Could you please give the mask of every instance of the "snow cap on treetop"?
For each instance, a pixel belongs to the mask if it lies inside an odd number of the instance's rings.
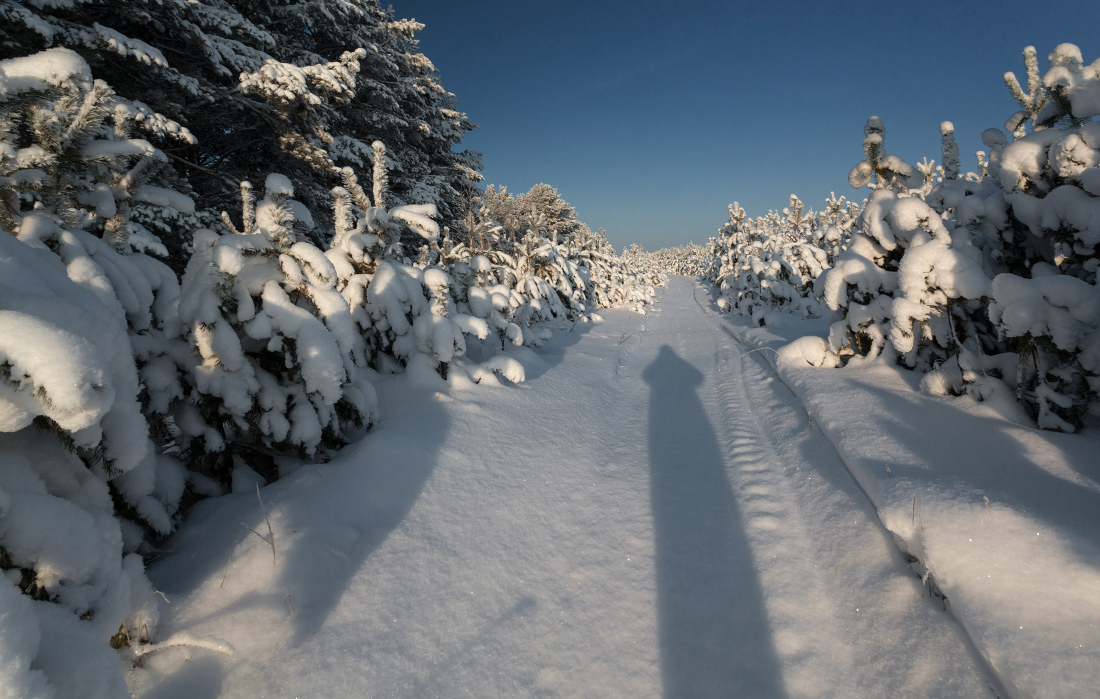
[[[286,176],[275,173],[269,174],[265,182],[265,191],[268,197],[273,197],[277,195],[283,194],[289,197],[293,196],[294,191],[292,183]]]

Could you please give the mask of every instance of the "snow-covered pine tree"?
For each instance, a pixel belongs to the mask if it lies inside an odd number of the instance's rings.
[[[583,224],[577,219],[575,209],[561,197],[557,189],[545,183],[535,184],[527,193],[516,196],[516,206],[520,211],[542,217],[545,221],[544,227],[549,237],[556,236],[559,241],[564,244],[572,243],[574,235],[578,233]]]
[[[551,229],[543,216],[533,217],[529,228],[535,234],[536,242],[534,249],[527,253],[528,264],[536,276],[548,282],[556,291],[562,302],[569,310],[572,319],[584,322],[593,319],[595,306],[589,268],[583,264],[576,248],[569,244],[560,241],[558,235]]]
[[[500,249],[510,241],[505,236],[505,226],[494,219],[488,200],[491,194],[495,194],[495,187],[490,184],[485,194],[478,194],[469,198],[466,203],[464,212],[459,222],[458,235],[455,242],[461,244],[472,254],[485,254],[491,250]]]
[[[1086,67],[1076,46],[1063,43],[1049,55],[1049,71],[1040,77],[1036,51],[1030,46],[1023,52],[1028,75],[1026,92],[1010,72],[1005,81],[1022,109],[1005,122],[1010,138],[998,129],[987,129],[982,136],[990,154],[979,153],[979,173],[960,176],[952,124],[941,123],[944,163],[941,182],[929,188],[930,166],[920,168],[925,182],[911,190],[917,178],[883,152],[880,121],[868,122],[865,160],[850,173],[853,184],[870,184],[875,190],[860,217],[852,246],[821,280],[826,299],[844,317],[833,325],[829,346],[835,353],[876,353],[888,347],[905,365],[935,369],[921,384],[937,394],[966,392],[980,400],[1012,392],[1044,429],[1072,431],[1081,425],[1087,412],[1100,413],[1096,394],[1100,385],[1100,292],[1096,291],[1100,230],[1100,132],[1090,120],[1100,114],[1100,60]]]
[[[464,299],[469,292],[471,268],[446,237],[437,262],[452,262],[451,272],[437,264],[411,265],[402,259],[399,238],[415,235],[435,246],[439,231],[433,219],[435,207],[405,205],[386,210],[376,204],[385,202],[384,147],[376,143],[377,163],[373,204],[350,168],[344,171],[344,187],[334,189],[336,232],[327,255],[337,269],[337,286],[350,306],[352,313],[372,352],[372,366],[385,374],[407,370],[428,381],[432,372],[446,379],[456,365],[479,380],[483,372],[466,361],[467,338],[485,339],[491,330],[483,318],[472,315],[466,305],[456,300],[456,295]],[[518,371],[511,374],[518,380]]]
[[[871,195],[858,220],[850,248],[837,259],[835,267],[819,278],[818,289],[838,318],[833,323],[829,340],[830,350],[842,360],[853,355],[878,356],[886,348],[905,365],[927,369],[957,355],[961,342],[974,338],[970,313],[978,308],[988,289],[988,279],[982,270],[980,256],[966,236],[952,238],[938,213],[923,200],[935,170],[929,162],[917,169],[895,156],[884,153],[884,128],[879,118],[871,117],[865,129],[864,152],[867,158],[853,169],[848,178],[853,186],[871,186]]]
[[[483,198],[485,206],[488,210],[490,218],[498,224],[502,229],[498,248],[506,252],[511,252],[511,246],[522,236],[523,214],[519,207],[516,197],[503,186],[497,189],[495,185],[490,184],[486,189]]]
[[[0,135],[9,146],[0,165],[4,178],[0,219],[24,244],[56,254],[72,279],[107,307],[124,333],[130,334],[143,371],[152,356],[165,352],[175,326],[174,305],[179,290],[174,276],[164,264],[137,251],[159,247],[159,241],[128,219],[130,201],[169,202],[182,211],[194,209],[189,199],[175,192],[144,184],[146,178],[165,157],[145,140],[129,138],[133,115],[116,107],[112,90],[104,82],[91,80],[89,68],[78,55],[65,49],[53,49],[44,53],[0,63],[8,90],[0,110]],[[112,481],[150,459],[145,439],[136,439],[135,434],[146,429],[136,401],[130,405],[129,388],[116,399],[129,417],[112,419],[112,424],[131,424],[116,436],[109,428],[96,448],[101,476]],[[133,475],[116,482],[139,519],[163,534],[171,529],[169,517],[176,504],[148,501],[155,477]],[[134,351],[112,349],[112,361],[133,363]]]
[[[998,146],[991,157],[986,189],[964,199],[962,225],[985,234],[994,277],[989,315],[1000,334],[1017,355],[1016,372],[1002,372],[1043,428],[1072,431],[1082,425],[1086,414],[1100,414],[1100,293],[1096,289],[1100,254],[1100,124],[1091,120],[1100,114],[1100,59],[1086,66],[1077,46],[1062,43],[1049,54],[1049,69],[1040,79],[1034,47],[1024,50],[1029,89],[1025,94],[1012,74],[1006,74],[1006,83],[1023,109],[1006,123],[1014,139],[1009,143],[1000,132],[985,139]]]
[[[348,305],[337,288],[338,270],[324,253],[302,238],[313,223],[309,210],[293,198],[292,184],[283,175],[268,175],[264,198],[255,205],[249,183],[242,183],[242,219],[240,228],[225,214],[228,236],[202,230],[195,236],[194,254],[183,277],[179,313],[192,352],[178,358],[188,376],[187,399],[172,406],[191,467],[229,486],[242,463],[270,478],[276,475],[269,454],[284,451],[309,456],[347,442],[356,430],[372,423],[376,412],[374,391],[363,369],[367,362],[366,347]]]
[[[737,202],[729,207],[729,220],[712,241],[717,268],[712,283],[719,288],[718,308],[749,316],[758,324],[765,324],[765,315],[771,308],[808,317],[821,315],[820,300],[813,294],[814,282],[828,266],[828,252],[823,249],[825,234],[819,223],[820,215],[809,212],[799,198],[792,194],[788,206],[780,212],[769,211],[767,216],[751,220]],[[840,238],[838,230],[834,235]]]
[[[609,308],[627,305],[637,312],[644,312],[647,296],[624,271],[621,260],[607,239],[605,230],[601,228],[593,234],[585,225],[578,234],[578,254],[581,264],[589,269],[589,276],[595,305],[599,308]]]
[[[697,277],[709,275],[717,258],[705,247],[689,242],[688,244],[649,252],[642,251],[633,257],[635,264],[639,264],[647,276],[661,280],[662,284],[667,280],[667,276],[672,274]]]
[[[832,191],[821,214],[820,224],[823,230],[822,239],[822,248],[826,253],[827,264],[831,267],[842,251],[848,247],[851,237],[851,231],[861,211],[861,205],[854,202],[850,202],[842,195],[839,199]]]

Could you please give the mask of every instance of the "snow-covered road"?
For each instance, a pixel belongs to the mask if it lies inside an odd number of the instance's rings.
[[[528,381],[522,385],[429,392],[397,380],[382,388],[384,421],[330,465],[301,467],[264,491],[277,550],[250,534],[237,546],[224,583],[220,585],[239,522],[267,531],[256,495],[237,494],[202,503],[176,540],[177,550],[149,572],[170,600],[161,629],[186,645],[156,653],[128,676],[135,695],[150,697],[253,696],[666,696],[670,697],[885,696],[992,697],[988,672],[951,616],[914,575],[834,450],[763,358],[738,343],[691,280],[674,278],[650,318],[615,310],[601,323],[556,336],[540,357],[527,359]],[[231,656],[193,646],[231,645]]]

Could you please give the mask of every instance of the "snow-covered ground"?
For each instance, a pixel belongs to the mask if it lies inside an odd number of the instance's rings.
[[[142,697],[265,696],[938,696],[1086,696],[1100,681],[1099,487],[1095,439],[1018,427],[969,402],[920,396],[905,373],[878,363],[859,370],[817,370],[774,361],[781,337],[714,313],[704,288],[674,277],[660,305],[647,317],[619,310],[555,338],[537,354],[523,354],[528,381],[515,387],[430,388],[393,378],[379,390],[383,419],[367,437],[324,466],[302,465],[271,486],[206,501],[195,508],[150,577],[171,602],[162,609],[162,647],[127,675],[132,693]],[[913,572],[926,566],[946,601]],[[899,547],[921,560],[911,565]]]
[[[817,426],[835,446],[901,548],[918,557],[979,650],[1011,697],[1095,697],[1100,676],[1100,446],[1095,430],[1074,435],[1040,430],[1008,421],[992,405],[961,398],[928,396],[917,390],[921,376],[878,360],[841,370],[815,369],[798,360],[800,352],[782,349],[790,340],[811,331],[813,324],[772,315],[775,326],[755,329],[740,325],[732,333],[771,362],[804,403]]]

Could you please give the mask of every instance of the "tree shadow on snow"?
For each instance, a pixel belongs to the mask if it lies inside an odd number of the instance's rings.
[[[455,673],[457,668],[465,667],[471,658],[479,658],[491,653],[489,646],[497,637],[498,632],[517,621],[537,614],[539,605],[536,599],[528,594],[518,599],[512,607],[493,618],[486,621],[475,631],[458,632],[449,640],[453,650],[446,652],[442,658],[428,664],[415,675],[410,678],[411,688],[409,695],[413,697],[446,696],[454,692]]]
[[[360,442],[345,448],[324,474],[295,485],[295,508],[289,509],[283,526],[300,533],[286,553],[286,564],[276,590],[287,595],[296,629],[291,644],[297,646],[309,641],[322,627],[358,571],[367,564],[367,560],[401,523],[415,504],[434,469],[450,423],[445,406],[429,394],[403,385],[387,387],[406,393],[399,401],[385,401],[382,422]]]
[[[666,345],[642,376],[650,386],[649,425],[651,504],[655,529],[658,628],[664,695],[668,697],[739,696],[782,697],[785,693],[751,553],[717,439],[696,390],[703,380],[703,375]]]
[[[526,381],[537,379],[562,362],[565,358],[568,350],[600,324],[591,322],[578,322],[568,329],[554,329],[552,338],[541,347],[533,351],[538,361],[533,362],[521,360],[524,365],[526,374]]]
[[[998,417],[978,416],[957,406],[956,401],[967,400],[932,397],[917,393],[903,396],[865,381],[858,381],[861,389],[892,406],[895,412],[880,422],[881,428],[900,445],[924,444],[918,452],[882,454],[897,478],[920,477],[921,471],[932,469],[936,480],[958,499],[979,508],[985,495],[994,505],[1004,505],[1042,521],[1066,534],[1065,539],[1083,565],[1100,570],[1100,497],[1095,487],[1088,487],[1053,474],[1032,460],[1047,459],[1060,461],[1060,465],[1087,482],[1097,483],[1092,473],[1078,466],[1089,461],[1080,454],[1094,455],[1094,442],[1086,437],[1056,433],[1039,433],[1039,437],[1047,442],[1049,449],[1041,455],[1030,453],[1031,448],[1024,439],[1033,428],[1022,427]],[[923,461],[924,454],[937,462],[933,464]]]
[[[503,354],[520,362],[524,366],[525,383],[539,378],[564,360],[569,349],[578,342],[599,323],[587,322],[578,322],[565,327],[551,327],[547,324],[536,325],[529,332],[534,332],[544,329],[551,329],[552,337],[537,348],[508,346],[503,350]],[[501,344],[495,337],[483,341],[469,336],[466,340],[466,359],[476,364],[482,363],[502,353]],[[507,385],[515,385],[505,379],[501,380]]]

